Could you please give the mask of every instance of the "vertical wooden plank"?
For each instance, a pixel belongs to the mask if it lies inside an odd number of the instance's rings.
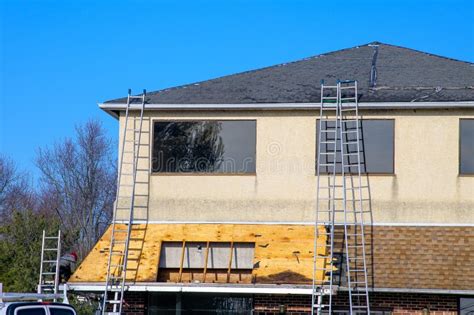
[[[178,278],[178,282],[181,282],[182,276],[183,266],[185,254],[186,246],[186,241],[183,241],[182,246],[182,252],[180,264],[179,274]]]
[[[234,243],[235,242],[231,241],[230,246],[230,256],[228,268],[227,273],[227,284],[230,280],[230,275],[232,264],[233,253]]]
[[[211,242],[207,241],[206,250],[204,266],[203,277],[203,283],[205,283],[206,279],[207,269],[208,261],[209,251],[210,243]]]

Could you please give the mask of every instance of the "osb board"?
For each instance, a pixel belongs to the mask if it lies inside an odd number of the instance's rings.
[[[146,225],[134,225],[130,247],[132,249],[128,263],[127,280],[139,282],[157,282],[161,241],[213,242],[217,241],[228,242],[255,242],[254,268],[252,272],[252,277],[256,283],[310,283],[312,278],[314,226],[290,225],[198,224],[150,224]],[[68,281],[75,282],[104,282],[106,277],[111,228],[109,228]],[[318,240],[318,254],[324,254],[325,235]],[[324,262],[321,258],[318,262],[319,268]],[[126,229],[124,225],[118,225],[117,228]],[[322,273],[319,273],[317,279],[322,279]],[[119,236],[126,233],[118,233]]]

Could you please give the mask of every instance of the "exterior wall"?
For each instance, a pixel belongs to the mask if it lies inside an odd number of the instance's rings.
[[[426,314],[437,315],[454,315],[458,314],[458,301],[459,297],[455,295],[441,295],[409,293],[371,293],[370,297],[372,310],[377,311],[383,311],[395,315],[422,315]],[[289,315],[310,314],[311,308],[311,296],[307,295],[253,295],[253,314],[258,315],[270,315],[287,314]],[[129,315],[144,315],[148,313],[148,292],[128,292],[125,296],[124,314]],[[348,310],[348,298],[347,293],[342,292],[334,297],[334,310]],[[280,312],[282,310],[286,311],[284,313]]]
[[[147,112],[149,120],[145,124],[149,131],[153,119],[257,119],[257,157],[256,174],[238,176],[234,175],[152,174],[150,181],[149,214],[136,212],[138,217],[154,221],[233,221],[264,222],[268,221],[293,222],[311,222],[314,216],[316,179],[315,173],[316,127],[317,112],[303,111],[236,111],[164,112]],[[371,190],[373,223],[474,224],[474,177],[458,176],[459,118],[474,118],[474,110],[384,110],[363,113],[364,118],[395,119],[395,175],[374,175],[369,177]],[[149,149],[143,148],[141,154],[149,157]],[[123,133],[123,117],[121,123]],[[149,135],[151,141],[152,131]]]
[[[454,315],[458,314],[458,297],[453,295],[439,295],[421,294],[413,293],[409,294],[403,293],[370,293],[371,307],[373,311],[381,311],[392,312],[393,315],[403,315],[414,314],[421,315],[425,314],[438,315]],[[282,304],[286,309],[286,314],[308,314],[311,310],[311,296],[299,296],[255,295],[254,302],[255,315],[259,315],[282,314],[279,312]],[[348,297],[346,293],[339,293],[334,298],[333,310],[346,310],[349,308],[348,301]]]

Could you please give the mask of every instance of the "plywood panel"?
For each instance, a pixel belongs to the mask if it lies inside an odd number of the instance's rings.
[[[161,241],[214,242],[255,242],[255,253],[252,272],[252,281],[258,283],[311,283],[312,273],[314,227],[310,226],[288,225],[200,224],[150,224],[148,225],[134,225],[132,236],[138,240],[132,242],[131,247],[136,248],[135,253],[137,260],[130,261],[127,279],[131,281],[142,282],[157,282]],[[105,280],[111,230],[109,228],[70,279],[71,282],[101,282]],[[318,242],[325,245],[325,240],[323,236]],[[319,247],[319,254],[324,253],[324,247]],[[320,260],[317,265],[322,265],[324,261]],[[187,281],[194,279],[186,276]],[[175,279],[174,275],[166,279]],[[317,276],[322,279],[322,273]],[[119,226],[120,229],[126,226]]]

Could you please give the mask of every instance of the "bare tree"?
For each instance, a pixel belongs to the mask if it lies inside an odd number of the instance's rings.
[[[107,137],[101,124],[96,121],[90,121],[76,128],[76,139],[67,139],[50,147],[38,151],[36,163],[41,172],[42,199],[40,208],[53,208],[59,217],[62,225],[68,234],[73,236],[74,247],[79,253],[79,257],[84,257],[90,250],[109,224],[111,220],[115,198],[116,176],[116,161],[111,141]]]
[[[4,222],[8,221],[14,211],[21,211],[27,209],[32,211],[35,207],[35,196],[28,181],[28,177],[23,173],[19,171],[13,161],[5,156],[0,156],[0,220]]]

